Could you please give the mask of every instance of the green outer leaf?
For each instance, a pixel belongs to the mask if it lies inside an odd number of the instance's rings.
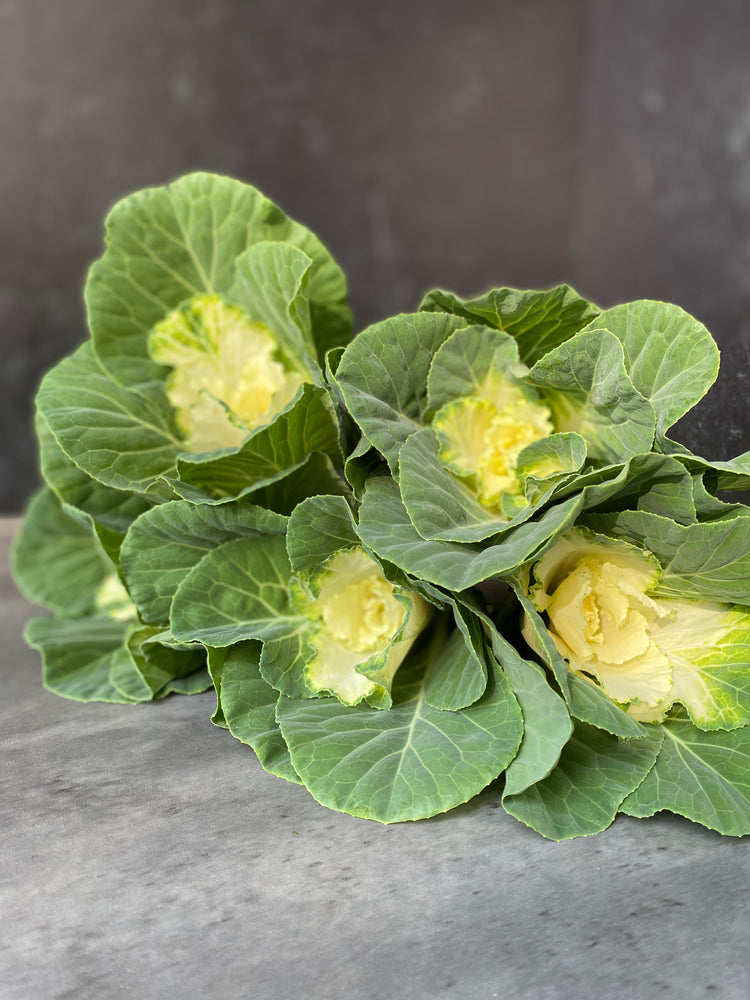
[[[350,508],[345,499],[339,496],[318,496],[302,501],[291,514],[289,521],[286,542],[291,568],[295,574],[313,570],[320,566],[337,551],[361,545]]]
[[[242,306],[253,320],[259,321],[269,328],[290,361],[295,362],[302,374],[312,374],[315,381],[320,384],[322,377],[318,366],[317,351],[311,328],[309,302],[307,298],[309,274],[312,262],[308,256],[298,249],[286,243],[261,242],[254,245],[237,259],[235,279],[228,295],[230,300]]]
[[[41,473],[46,481],[66,507],[69,513],[87,525],[92,521],[99,528],[107,529],[116,536],[118,549],[125,532],[136,517],[151,506],[151,502],[145,497],[103,485],[79,469],[59,446],[42,415],[36,414],[36,431],[39,444]],[[81,512],[86,515],[83,519],[76,512]]]
[[[197,676],[206,664],[206,650],[201,646],[177,646],[165,630],[146,627],[135,630],[127,639],[128,650],[144,682],[154,697],[160,697],[174,689],[175,682],[192,678],[191,683],[184,693],[190,693],[210,687],[210,679],[207,674],[200,682]]]
[[[545,625],[544,621],[527,595],[528,585],[528,578],[523,586],[519,586],[517,580],[513,580],[514,591],[523,611],[523,635],[530,648],[550,670],[565,701],[570,705],[571,697],[569,679],[570,675],[566,663],[558,651]]]
[[[107,562],[91,529],[80,524],[65,511],[54,493],[48,488],[43,488],[34,495],[27,507],[24,519],[12,545],[11,554],[11,566],[16,583],[29,600],[47,607],[59,614],[74,617],[90,614],[95,608],[98,588],[113,569]]]
[[[339,388],[336,382],[336,373],[345,348],[340,346],[331,349],[326,353],[324,369],[325,381],[336,401],[337,405],[343,408],[343,398],[341,397]]]
[[[655,733],[642,740],[620,741],[615,737],[579,722],[573,735],[562,751],[558,765],[546,778],[519,794],[505,797],[502,803],[506,811],[547,838],[558,841],[600,832],[612,822],[622,802],[644,779],[653,766],[661,744],[661,733]]]
[[[207,666],[216,695],[216,706],[210,721],[219,728],[229,729],[221,705],[221,685],[223,668],[229,650],[235,647],[224,647],[220,648],[206,647],[207,657]]]
[[[110,660],[109,681],[128,701],[137,702],[151,701],[154,693],[144,679],[133,658],[127,644],[123,644],[113,652]]]
[[[180,479],[215,499],[226,500],[250,494],[256,489],[271,484],[301,466],[312,452],[326,453],[340,463],[343,459],[337,415],[326,389],[304,384],[292,403],[277,415],[271,423],[258,429],[238,448],[203,454],[181,454],[176,465]]]
[[[148,359],[146,342],[149,330],[170,311],[196,295],[216,292],[227,295],[234,281],[237,258],[253,244],[263,241],[285,241],[303,250],[312,261],[309,288],[312,324],[321,354],[328,348],[347,341],[350,335],[350,316],[346,300],[346,286],[343,274],[317,238],[304,227],[290,220],[280,209],[253,188],[231,179],[206,173],[195,173],[177,180],[168,187],[146,189],[130,196],[115,205],[107,219],[107,251],[91,268],[85,291],[89,322],[97,352],[110,376],[129,386],[162,377],[163,370]]]
[[[627,367],[632,383],[645,398],[650,400],[656,413],[656,432],[660,436],[701,399],[715,381],[719,368],[719,351],[708,330],[693,317],[676,305],[650,300],[638,300],[603,311],[586,330],[605,329],[613,333],[623,344]]]
[[[546,510],[536,519],[517,526],[504,534],[500,544],[482,549],[462,543],[425,540],[417,533],[401,501],[396,484],[387,478],[379,477],[369,480],[362,502],[358,532],[364,543],[380,557],[394,564],[417,579],[423,579],[452,591],[460,591],[496,576],[507,576],[521,564],[535,557],[549,540],[574,522],[581,500],[575,497]]]
[[[107,376],[94,357],[91,346],[87,341],[70,357],[63,360],[44,377],[37,396],[37,405],[58,444],[68,457],[88,475],[107,486],[144,493],[154,486],[158,478],[172,471],[182,446],[174,424],[172,410],[161,385],[154,383],[137,393],[127,390]]]
[[[242,742],[252,747],[264,769],[291,782],[299,783],[300,779],[292,766],[288,750],[275,718],[275,709],[280,694],[261,677],[259,666],[260,643],[247,641],[221,651],[224,657],[221,669],[220,702],[222,714],[232,735]]]
[[[444,541],[479,542],[508,528],[509,521],[496,511],[479,503],[473,490],[445,468],[439,458],[440,445],[435,433],[428,427],[411,435],[404,444],[399,455],[399,486],[403,502],[411,520],[420,535],[427,539]],[[512,521],[516,523],[527,518],[534,512],[530,505]]]
[[[622,345],[614,335],[604,329],[583,332],[548,353],[536,363],[528,376],[528,382],[543,389],[544,400],[551,406],[557,431],[575,431],[586,439],[589,457],[610,463],[622,462],[632,456],[652,451],[656,421],[653,407],[634,387],[627,374]]]
[[[383,454],[392,470],[397,467],[399,450],[408,436],[423,425],[427,403],[427,377],[434,355],[442,343],[458,328],[465,325],[463,320],[445,315],[417,314],[400,315],[371,326],[357,336],[345,350],[336,372],[336,378],[348,410],[360,427],[367,440]]]
[[[582,511],[595,508],[599,511],[614,510],[638,510],[642,502],[648,507],[652,502],[654,492],[663,484],[668,490],[678,477],[682,481],[678,463],[668,457],[655,453],[633,456],[625,463],[593,470],[562,484],[553,490],[552,498],[556,503],[568,496],[580,495]],[[684,506],[680,511],[681,516],[685,510]]]
[[[313,451],[304,461],[286,470],[280,478],[275,477],[267,484],[256,484],[243,493],[242,499],[284,515],[289,515],[300,501],[314,495],[349,495],[349,490],[343,478],[335,469],[329,456]],[[209,505],[222,505],[237,499],[230,496],[216,496],[197,486],[182,481],[169,478],[167,482],[176,495],[194,504]]]
[[[350,496],[350,491],[342,476],[336,470],[329,456],[313,452],[301,465],[282,478],[264,487],[252,491],[251,498],[254,503],[284,515],[290,515],[298,504],[311,496],[324,495],[337,495]]]
[[[279,693],[295,698],[315,698],[320,694],[308,681],[305,667],[315,655],[315,651],[309,640],[312,629],[311,623],[307,619],[296,633],[264,641],[260,662],[260,671],[264,680]]]
[[[482,326],[468,326],[456,331],[444,342],[436,352],[429,370],[427,382],[428,411],[433,414],[448,402],[467,396],[481,397],[485,395],[484,384],[488,376],[506,375],[518,366],[519,358],[517,343],[510,335]]]
[[[383,459],[379,452],[373,448],[365,437],[361,437],[358,443],[346,460],[344,466],[345,476],[357,499],[361,498],[366,482],[370,475],[381,469],[383,465]]]
[[[119,552],[124,536],[118,532],[109,529],[94,521],[92,521],[92,528],[101,546],[103,551],[114,567],[119,565]],[[65,504],[66,511],[71,511],[75,509]]]
[[[134,700],[120,692],[110,681],[110,670],[115,656],[121,649],[130,624],[103,617],[90,617],[71,620],[62,620],[47,618],[35,618],[28,623],[24,635],[28,644],[41,652],[43,665],[43,681],[45,688],[63,697],[84,702],[100,701],[131,704]]]
[[[425,700],[428,706],[445,711],[458,711],[476,703],[486,690],[489,667],[484,635],[479,619],[464,607],[454,603],[453,611],[457,627],[437,652],[430,665],[424,681]]]
[[[517,341],[521,358],[530,367],[547,352],[566,341],[593,320],[599,312],[598,308],[581,297],[569,285],[560,285],[546,291],[523,291],[507,288],[496,289],[472,300],[463,300],[449,292],[438,290],[428,293],[421,305],[420,310],[447,312],[462,317],[469,323],[479,323],[510,333]]]
[[[121,550],[122,569],[129,591],[143,618],[149,622],[167,621],[172,600],[179,584],[207,552],[229,540],[240,537],[254,537],[261,534],[283,534],[286,529],[286,518],[265,509],[238,502],[217,506],[197,506],[184,501],[173,501],[148,510],[136,520],[129,531]]]
[[[704,478],[708,474],[698,472],[691,476],[692,497],[697,519],[701,521],[710,521],[739,516],[750,517],[750,507],[742,503],[736,502],[725,503],[709,492],[704,482]],[[664,514],[663,510],[652,510],[653,513]],[[684,523],[689,523],[678,518],[673,518]]]
[[[748,581],[750,577],[750,519],[743,517],[686,525],[677,524],[667,518],[641,511],[625,511],[609,515],[588,515],[586,525],[599,532],[629,541],[653,553],[663,568],[663,574],[655,591],[659,596],[667,596],[716,600],[726,603],[750,604]]]
[[[599,687],[569,672],[568,679],[570,696],[569,701],[570,712],[574,718],[619,737],[626,739],[642,738],[649,734],[649,728],[628,715]]]
[[[227,646],[246,639],[273,639],[292,634],[309,626],[308,619],[292,612],[289,589],[291,571],[283,538],[275,534],[253,538],[240,538],[226,542],[206,554],[183,579],[174,596],[171,613],[172,634],[180,641],[198,641],[210,646]]]
[[[576,432],[554,433],[531,443],[522,450],[518,457],[516,473],[524,486],[524,492],[531,502],[536,504],[545,498],[549,489],[561,482],[575,481],[575,475],[581,471],[586,459],[586,441]],[[543,475],[538,473],[545,463],[555,463],[561,470]]]
[[[676,695],[676,700],[684,705],[693,723],[702,730],[735,729],[750,723],[750,609],[720,605],[709,604],[709,611],[699,602],[676,601],[677,622],[663,622],[664,627],[655,629],[654,638],[658,647],[667,655],[672,665],[675,687],[684,693]]]
[[[714,475],[716,480],[715,488],[726,490],[750,490],[750,451],[744,453],[729,461],[710,461],[694,455],[681,445],[664,437],[660,444],[663,450],[678,459],[694,474],[702,474],[707,472]]]
[[[509,680],[522,712],[524,723],[524,733],[519,752],[507,768],[503,797],[519,793],[547,776],[558,762],[563,747],[573,732],[573,725],[563,700],[552,690],[541,668],[530,661],[522,658],[517,651],[493,626],[490,631],[493,652]]]
[[[170,694],[190,695],[204,693],[212,687],[211,677],[206,667],[202,667],[185,676],[173,678],[160,691],[156,697],[160,699]]]
[[[672,459],[643,456],[629,462],[631,475],[626,478],[620,498],[616,502],[621,509],[629,507],[665,517],[682,524],[695,523],[697,513],[694,495],[694,480],[680,463]],[[651,464],[653,471],[648,471]]]
[[[361,705],[348,708],[334,699],[294,700],[280,697],[276,714],[296,771],[315,799],[330,808],[386,823],[423,818],[443,812],[472,798],[505,768],[516,752],[522,732],[520,711],[500,670],[495,671],[481,700],[461,712],[444,712],[427,706],[424,691],[424,672],[437,651],[433,642],[409,656],[396,675],[393,708],[381,712]]]
[[[643,782],[622,804],[621,811],[636,817],[645,817],[666,809],[726,835],[741,836],[750,833],[750,725],[728,732],[703,732],[683,718],[667,719],[659,728],[663,734],[663,744],[654,768]]]

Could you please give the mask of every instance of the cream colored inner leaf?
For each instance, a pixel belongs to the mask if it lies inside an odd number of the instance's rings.
[[[149,339],[149,352],[155,361],[173,367],[167,381],[167,395],[176,411],[177,422],[186,438],[186,451],[203,452],[239,445],[251,430],[266,424],[291,401],[304,379],[299,373],[288,370],[275,339],[268,328],[251,320],[241,308],[228,304],[215,294],[196,297],[185,307],[172,312],[152,330]]]
[[[651,554],[628,544],[575,528],[552,546],[533,570],[537,583],[531,594],[536,607],[548,614],[550,634],[570,670],[598,683],[613,700],[625,706],[631,715],[643,722],[660,722],[675,702],[685,705],[695,721],[708,727],[746,723],[732,693],[732,671],[745,644],[750,644],[750,615],[716,602],[655,598],[648,595],[659,579],[659,567]]]
[[[314,690],[331,693],[347,704],[354,704],[373,693],[377,685],[387,688],[408,651],[412,642],[427,620],[426,606],[417,594],[401,594],[401,601],[396,596],[396,588],[386,580],[378,563],[360,547],[335,554],[315,581],[317,597],[307,603],[306,614],[319,624],[312,639],[317,654],[306,668],[308,680]],[[381,659],[387,651],[382,668],[375,671],[372,678],[357,670],[375,658]],[[394,639],[404,625],[408,614],[408,620],[396,644]]]
[[[496,506],[504,494],[520,493],[520,485],[516,470],[519,455],[528,445],[554,432],[548,407],[527,397],[520,387],[506,383],[501,405],[485,397],[466,397],[449,402],[438,411],[431,424],[440,442],[439,460],[454,474],[466,480],[475,491],[480,502],[487,506]]]

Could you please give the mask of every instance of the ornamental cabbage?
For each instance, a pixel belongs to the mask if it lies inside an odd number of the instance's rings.
[[[174,366],[167,380],[167,396],[175,409],[177,424],[185,436],[184,448],[195,453],[240,445],[252,430],[267,423],[291,402],[302,383],[312,381],[311,374],[301,366],[292,371],[292,361],[284,356],[272,332],[262,324],[252,321],[240,307],[228,304],[215,294],[193,298],[187,305],[172,312],[152,329],[148,342],[149,355],[157,362]]]
[[[394,587],[385,577],[379,564],[361,548],[338,551],[309,581],[309,596],[301,586],[294,589],[297,605],[313,624],[310,642],[316,654],[305,666],[305,675],[310,688],[318,694],[332,694],[345,704],[352,705],[377,695],[380,689],[389,690],[394,676],[416,637],[427,623],[430,614],[428,606],[418,594]]]
[[[549,635],[572,673],[599,686],[632,717],[642,722],[661,722],[675,703],[685,706],[697,727],[732,729],[750,722],[750,702],[747,679],[750,648],[750,609],[706,600],[677,599],[658,595],[663,568],[649,550],[578,527],[557,540],[531,569],[534,579],[529,592],[535,608],[547,615]],[[525,634],[533,644],[527,620]]]
[[[498,288],[470,301],[442,291],[430,292],[418,312],[385,319],[352,338],[344,275],[318,240],[254,189],[227,178],[198,174],[124,198],[107,218],[106,251],[90,270],[85,292],[90,339],[45,376],[36,401],[41,473],[47,485],[32,501],[13,551],[14,572],[24,592],[54,613],[29,623],[26,640],[41,652],[45,687],[70,699],[132,703],[216,688],[214,722],[253,748],[266,769],[307,787],[319,803],[388,823],[432,816],[466,801],[501,775],[504,810],[539,832],[557,840],[602,831],[619,811],[642,817],[667,808],[727,834],[750,832],[750,508],[721,501],[714,491],[750,485],[750,455],[710,464],[665,434],[709,390],[719,356],[708,330],[677,306],[645,300],[601,311],[567,286],[537,292]]]
[[[629,379],[622,343],[608,330],[581,331],[553,347],[529,368],[520,355],[518,342],[511,333],[487,326],[469,325],[461,315],[425,312],[388,319],[365,330],[344,350],[334,376],[346,406],[367,439],[388,461],[410,521],[422,539],[473,544],[493,538],[536,516],[569,486],[569,496],[581,475],[607,467],[615,478],[630,458],[651,452],[654,440],[655,410]]]
[[[294,698],[311,698],[330,693],[342,703],[352,705],[364,701],[376,708],[390,707],[392,678],[430,617],[429,608],[421,596],[408,586],[389,582],[378,562],[361,546],[347,501],[341,496],[315,496],[298,503],[288,520],[285,534],[268,534],[268,511],[246,509],[263,533],[249,535],[246,524],[235,537],[209,549],[189,571],[176,589],[169,613],[174,633],[182,642],[200,641],[210,648],[224,648],[253,639],[264,643],[259,668],[264,680],[282,694]],[[215,523],[212,535],[223,516],[219,508],[204,511],[205,528],[212,519]],[[127,575],[134,580],[141,574],[131,561]]]
[[[107,221],[106,253],[90,268],[85,294],[91,339],[46,375],[37,398],[40,421],[65,459],[100,485],[160,500],[184,494],[197,501],[221,501],[251,492],[291,474],[316,452],[338,461],[340,429],[321,372],[326,350],[350,340],[350,324],[345,281],[337,265],[313,234],[289,218],[254,189],[227,178],[194,173],[170,185],[136,193],[116,205]]]
[[[496,379],[493,396],[467,396],[448,402],[438,410],[431,423],[440,444],[439,459],[446,468],[468,484],[482,504],[503,509],[503,499],[517,496],[521,506],[527,505],[521,496],[521,483],[517,473],[518,457],[528,445],[552,434],[554,430],[549,409],[537,400],[536,394],[506,379]],[[548,475],[561,470],[551,467]]]

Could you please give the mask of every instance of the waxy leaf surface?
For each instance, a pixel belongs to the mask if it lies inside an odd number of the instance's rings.
[[[478,323],[510,333],[517,341],[521,358],[526,365],[531,366],[548,351],[563,343],[594,320],[599,312],[598,308],[584,299],[568,285],[560,285],[549,290],[541,291],[498,288],[472,300],[464,300],[449,292],[438,290],[429,293],[420,306],[421,310],[447,313],[462,317],[468,323]]]
[[[626,365],[631,380],[640,393],[653,404],[657,420],[656,431],[660,436],[703,397],[716,379],[719,366],[719,352],[714,340],[703,325],[678,306],[658,301],[638,300],[603,311],[586,330],[605,329],[614,334],[621,342],[625,351]]]
[[[174,637],[183,641],[198,641],[210,646],[224,647],[248,639],[273,639],[291,635],[309,625],[308,619],[294,612],[290,603],[289,582],[291,571],[283,537],[276,535],[265,535],[255,538],[240,538],[226,542],[206,554],[191,570],[179,586],[172,602],[171,621]]]
[[[615,737],[579,722],[573,735],[563,749],[557,766],[546,778],[516,795],[506,796],[502,802],[506,811],[547,838],[558,841],[600,832],[610,825],[625,797],[637,788],[654,765],[661,742],[661,733],[654,733],[641,740],[621,741]]]
[[[13,544],[11,557],[14,577],[26,596],[34,602],[48,607],[58,614],[74,617],[89,614],[95,610],[98,587],[115,568],[109,566],[90,527],[79,523],[64,510],[59,500],[49,488],[43,488],[33,498],[27,508],[24,520]]]
[[[221,656],[220,677],[220,702],[223,716],[232,735],[242,742],[252,747],[265,770],[287,780],[298,783],[300,779],[292,767],[288,749],[284,741],[275,718],[275,711],[279,693],[264,680],[260,673],[260,643],[247,641],[213,652]]]
[[[421,313],[401,315],[374,325],[359,334],[345,350],[336,372],[336,380],[349,412],[357,422],[368,441],[383,454],[392,470],[396,470],[400,448],[409,435],[424,426],[427,403],[427,376],[436,351],[454,331],[466,324],[463,320],[442,314]]]
[[[677,718],[665,721],[659,728],[663,734],[663,743],[655,766],[645,780],[623,803],[621,811],[636,817],[645,817],[665,809],[727,835],[740,836],[750,833],[750,726],[728,732],[703,732],[684,719]]]
[[[319,802],[337,810],[387,823],[422,818],[450,809],[474,796],[505,768],[517,751],[522,732],[521,713],[504,676],[499,670],[489,679],[485,695],[471,707],[458,712],[444,712],[427,705],[424,682],[425,672],[438,650],[428,643],[418,655],[412,655],[395,676],[393,708],[382,712],[363,706],[347,707],[332,699],[297,700],[280,697],[276,714],[294,766],[304,784]]]
[[[108,376],[96,360],[89,343],[85,343],[70,357],[62,361],[46,375],[41,384],[37,397],[38,408],[58,444],[68,457],[87,474],[105,485],[118,489],[146,493],[154,486],[160,477],[174,470],[177,455],[182,448],[174,422],[172,409],[160,383],[153,383],[141,392],[134,392],[123,387]]]
[[[122,655],[123,644],[130,625],[104,617],[83,618],[58,620],[47,618],[32,619],[26,628],[25,639],[42,654],[44,687],[54,693],[73,700],[87,702],[94,701],[132,703],[134,699],[124,693],[110,681],[110,671],[118,656]]]
[[[130,593],[144,619],[150,623],[168,620],[171,602],[178,587],[187,574],[206,554],[225,542],[240,537],[253,537],[263,534],[284,534],[287,519],[270,511],[239,502],[217,506],[194,505],[184,501],[173,501],[153,508],[143,514],[131,527],[121,550],[122,567]]]

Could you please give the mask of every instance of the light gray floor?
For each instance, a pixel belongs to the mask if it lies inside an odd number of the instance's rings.
[[[602,835],[557,845],[545,841],[503,813],[493,792],[434,821],[386,827],[331,812],[315,804],[305,790],[264,774],[249,750],[209,723],[212,694],[134,707],[76,704],[43,692],[36,654],[25,649],[19,632],[31,608],[12,591],[3,554],[1,582],[3,846],[0,856],[0,996],[4,1000],[191,1000],[199,998],[418,1000],[493,998],[738,998],[750,997],[747,846],[666,815],[646,822],[621,818]],[[3,553],[13,522],[0,522]]]

